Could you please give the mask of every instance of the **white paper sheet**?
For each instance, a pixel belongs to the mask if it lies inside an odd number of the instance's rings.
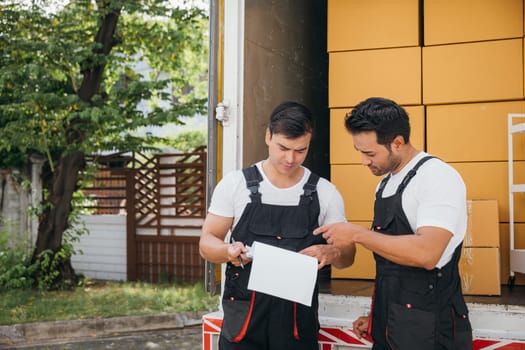
[[[318,268],[318,263],[316,258],[302,254],[258,242],[254,242],[251,248],[253,255],[252,266],[248,284],[248,289],[257,291],[306,305],[311,306],[313,291],[314,291]]]

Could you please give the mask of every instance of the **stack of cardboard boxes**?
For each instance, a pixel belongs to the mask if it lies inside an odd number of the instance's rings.
[[[469,200],[467,203],[468,221],[466,234],[464,239],[462,253],[459,265],[463,293],[470,295],[501,295],[500,262],[500,244],[499,229],[498,204],[496,200]]]
[[[354,150],[350,135],[344,127],[344,118],[354,105],[371,96],[382,96],[391,98],[404,105],[411,117],[412,135],[412,144],[423,150],[425,134],[424,108],[421,104],[421,48],[419,44],[419,13],[418,0],[391,1],[387,0],[367,2],[363,1],[328,0],[328,17],[329,85],[331,181],[335,183],[344,197],[347,220],[370,228],[373,215],[373,205],[375,188],[379,179],[373,176],[367,168],[362,166],[359,153]],[[372,252],[358,246],[354,265],[345,269],[332,269],[332,278],[374,279],[375,274],[375,263]]]
[[[424,150],[448,162],[462,175],[467,187],[467,198],[474,200],[491,198],[497,201],[501,239],[501,280],[506,281],[509,275],[508,263],[509,257],[508,229],[509,213],[507,159],[507,113],[525,113],[524,24],[524,0],[457,1],[453,0],[434,1],[424,0],[328,0],[327,45],[329,56],[330,147],[331,179],[343,194],[348,220],[369,227],[373,212],[374,189],[378,181],[361,163],[360,155],[353,149],[352,141],[343,124],[345,115],[359,102],[371,96],[379,96],[393,99],[404,107],[409,114],[412,127],[411,142],[416,148]],[[525,215],[525,192],[515,195],[516,248],[525,247]],[[517,183],[525,183],[525,136],[514,144],[515,178]],[[346,272],[334,271],[334,278],[367,278],[368,272],[353,273],[350,267]],[[356,266],[360,266],[362,259],[370,259],[371,255],[358,251]],[[525,284],[525,276],[516,276],[516,284]]]

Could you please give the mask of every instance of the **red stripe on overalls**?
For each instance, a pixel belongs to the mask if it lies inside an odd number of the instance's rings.
[[[293,305],[294,309],[293,310],[293,330],[294,338],[298,340],[300,339],[299,336],[297,324],[297,305],[294,301]]]
[[[239,342],[245,337],[249,323],[250,320],[252,315],[255,297],[255,291],[252,291],[252,294],[251,301],[249,309],[248,314],[244,322],[240,332],[232,341],[233,343],[237,343]]]

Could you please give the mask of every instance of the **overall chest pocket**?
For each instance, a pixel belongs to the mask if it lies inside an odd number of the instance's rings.
[[[307,246],[314,244],[319,237],[313,235],[313,230],[316,226],[309,216],[308,211],[300,207],[281,207],[277,208],[274,207],[270,208],[263,208],[257,211],[255,220],[251,220],[248,226],[250,232],[253,236],[254,240],[291,250],[297,251]]]
[[[396,228],[394,227],[395,221],[395,216],[393,213],[389,213],[383,217],[374,217],[373,225],[372,229],[378,232],[391,232]]]

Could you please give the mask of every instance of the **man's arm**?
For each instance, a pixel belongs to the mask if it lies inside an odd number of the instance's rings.
[[[452,233],[442,228],[428,226],[419,228],[415,234],[399,235],[394,236],[377,233],[372,231],[372,234],[362,233],[357,234],[355,238],[355,242],[389,260],[401,265],[419,267],[429,270],[435,268],[452,237]]]
[[[331,244],[342,247],[357,243],[387,259],[401,265],[419,267],[427,269],[434,269],[452,236],[451,232],[441,228],[428,226],[419,228],[415,234],[397,235],[394,236],[382,234],[351,223],[337,223],[320,227],[314,231],[314,234],[323,234],[323,237]]]
[[[199,250],[202,257],[207,260],[214,263],[219,263],[230,262],[236,266],[240,265],[238,258],[240,255],[246,253],[247,250],[242,243],[229,244],[224,242],[224,240],[233,223],[233,218],[225,217],[208,213],[208,214],[203,224],[202,231],[199,243]]]

